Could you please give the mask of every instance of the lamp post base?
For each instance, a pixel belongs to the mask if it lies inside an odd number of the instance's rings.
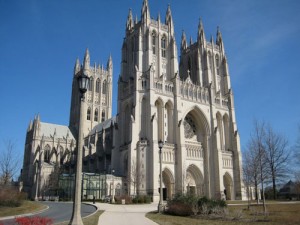
[[[161,203],[159,203],[158,206],[158,213],[163,213],[164,211],[164,205]]]
[[[74,216],[74,218],[70,221],[69,225],[83,225],[83,222],[81,216],[80,217],[78,216]]]

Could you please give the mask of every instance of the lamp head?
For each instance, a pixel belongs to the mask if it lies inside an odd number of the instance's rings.
[[[158,145],[160,149],[163,147],[164,143],[162,140],[159,140]]]
[[[80,92],[83,94],[87,91],[89,87],[89,83],[90,79],[86,74],[82,73],[81,73],[79,77],[77,78]]]

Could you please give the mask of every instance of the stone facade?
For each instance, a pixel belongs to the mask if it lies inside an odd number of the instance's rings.
[[[148,1],[143,1],[140,21],[133,21],[131,9],[127,19],[125,36],[122,49],[121,73],[118,80],[118,109],[116,117],[111,118],[112,92],[112,58],[109,58],[106,70],[98,66],[91,67],[89,52],[85,54],[83,65],[76,61],[73,84],[69,128],[77,138],[79,106],[79,98],[77,83],[77,76],[83,72],[92,78],[92,85],[87,93],[85,98],[84,145],[83,153],[84,161],[83,168],[84,172],[109,173],[114,170],[116,176],[123,178],[121,194],[127,194],[131,195],[142,194],[150,195],[154,201],[158,201],[159,195],[159,153],[158,140],[165,141],[162,150],[162,174],[164,199],[169,199],[176,193],[191,193],[212,198],[240,199],[244,198],[242,179],[242,172],[240,142],[236,123],[233,94],[221,32],[217,30],[216,42],[206,40],[202,21],[199,21],[197,41],[188,43],[183,32],[180,45],[180,61],[178,57],[172,15],[170,6],[168,6],[164,23],[159,16],[157,20],[151,19]],[[99,116],[95,120],[97,110]]]
[[[23,190],[26,191],[31,199],[36,199],[49,189],[49,175],[54,172],[55,165],[69,165],[75,154],[76,141],[72,133],[68,127],[60,125],[41,122],[39,115],[34,118],[33,122],[30,122],[26,135],[25,147],[23,165],[21,176],[21,180],[23,183]]]

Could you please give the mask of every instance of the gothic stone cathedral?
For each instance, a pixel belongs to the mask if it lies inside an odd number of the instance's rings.
[[[151,196],[155,202],[159,200],[159,150],[158,141],[163,139],[162,157],[164,198],[171,198],[176,192],[189,193],[218,199],[226,197],[228,199],[243,199],[244,193],[243,188],[240,143],[236,122],[233,95],[223,41],[218,28],[216,42],[206,40],[201,19],[198,26],[197,41],[188,43],[183,32],[180,45],[180,60],[178,56],[171,10],[168,6],[164,24],[158,15],[157,20],[151,19],[148,1],[143,0],[140,21],[134,20],[130,9],[126,24],[126,32],[122,48],[121,74],[118,80],[118,111],[116,116],[112,118],[112,88],[113,68],[112,57],[108,58],[107,67],[90,65],[90,55],[87,49],[82,66],[78,59],[75,65],[72,91],[69,127],[41,122],[38,115],[30,125],[27,132],[22,177],[25,189],[33,196],[38,194],[56,165],[68,165],[75,151],[79,113],[79,96],[77,84],[77,76],[84,72],[91,78],[90,87],[85,96],[83,130],[84,134],[83,161],[83,172],[110,173],[113,167],[115,176],[121,178],[119,183],[120,193],[133,195],[138,194]],[[35,172],[39,171],[40,178],[36,179]]]

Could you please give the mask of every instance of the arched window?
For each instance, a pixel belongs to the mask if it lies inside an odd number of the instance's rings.
[[[102,114],[101,122],[104,122],[105,120],[105,111],[103,109]]]
[[[156,52],[156,34],[154,31],[152,34],[152,52],[155,56]]]
[[[106,80],[103,81],[102,94],[106,94],[106,93],[107,89],[106,91],[107,87],[107,83]]]
[[[49,145],[46,145],[44,151],[44,162],[45,162],[49,163],[50,161],[50,149],[51,149]]]
[[[99,93],[100,91],[100,79],[97,79],[96,84],[96,93]]]
[[[91,109],[89,107],[87,110],[87,120],[91,120]]]
[[[98,109],[95,109],[94,116],[94,121],[98,121]]]
[[[161,40],[161,53],[162,57],[164,57],[165,59],[166,55],[166,40],[165,35]]]
[[[93,87],[94,83],[93,78],[90,79],[89,87],[89,91],[93,91]]]

